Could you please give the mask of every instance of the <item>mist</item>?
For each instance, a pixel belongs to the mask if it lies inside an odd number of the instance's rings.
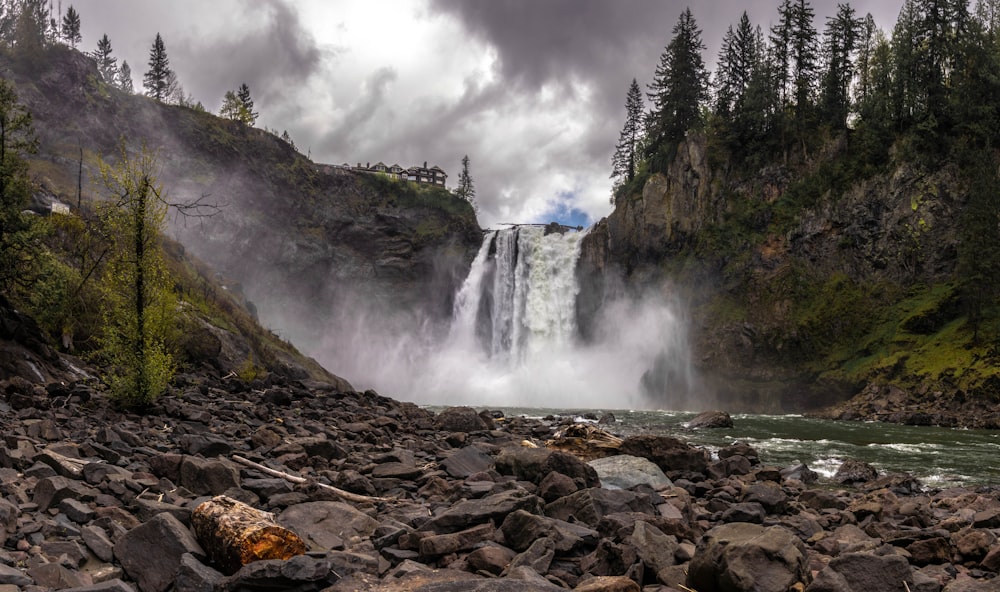
[[[543,236],[540,229],[502,235],[488,234],[464,284],[455,296],[453,318],[442,321],[414,311],[394,307],[390,299],[359,293],[341,300],[335,309],[311,320],[311,325],[281,313],[289,310],[278,303],[262,305],[261,315],[329,370],[349,380],[356,389],[374,389],[381,394],[422,404],[494,407],[642,409],[691,409],[699,385],[691,367],[685,308],[667,286],[638,295],[624,295],[603,305],[592,322],[594,336],[585,344],[576,330],[576,298],[580,289],[574,273],[582,234]]]

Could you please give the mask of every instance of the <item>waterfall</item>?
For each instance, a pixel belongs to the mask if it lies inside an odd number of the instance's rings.
[[[491,359],[513,364],[522,363],[526,357],[552,347],[562,348],[573,344],[576,337],[576,299],[579,289],[575,271],[584,232],[546,233],[541,226],[517,226],[488,232],[456,300],[452,329],[452,339],[465,345],[474,344]]]

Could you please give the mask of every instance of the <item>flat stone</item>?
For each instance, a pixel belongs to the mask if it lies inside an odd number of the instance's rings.
[[[421,526],[420,531],[430,531],[440,534],[459,531],[469,526],[490,521],[500,522],[509,514],[517,510],[524,510],[528,512],[538,514],[542,513],[542,500],[535,496],[521,489],[511,489],[481,499],[465,500],[460,502]]]
[[[493,466],[493,458],[477,448],[473,446],[467,446],[454,453],[439,463],[444,470],[452,477],[458,479],[464,479],[476,473],[482,472],[487,470]]]
[[[496,530],[492,524],[482,524],[459,532],[426,537],[420,540],[419,547],[420,555],[424,557],[433,557],[472,549],[479,544],[493,539]]]
[[[291,505],[276,517],[276,522],[298,534],[313,550],[322,551],[343,547],[344,542],[355,538],[363,539],[370,538],[379,524],[375,519],[345,503],[329,501],[318,501]]]

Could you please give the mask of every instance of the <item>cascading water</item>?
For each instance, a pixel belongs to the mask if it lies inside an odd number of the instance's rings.
[[[579,408],[588,407],[675,408],[686,407],[685,398],[692,382],[684,323],[675,315],[676,307],[657,296],[606,303],[597,322],[596,340],[582,344],[577,331],[576,301],[580,288],[575,272],[585,232],[547,233],[543,227],[523,225],[489,231],[455,300],[453,321],[447,342],[430,354],[418,380],[421,393],[415,397],[426,403]]]
[[[466,346],[477,346],[491,358],[515,364],[523,362],[525,356],[538,353],[542,348],[567,346],[573,342],[576,332],[575,302],[579,289],[575,273],[583,233],[546,234],[541,227],[520,226],[489,232],[456,299],[451,339]]]

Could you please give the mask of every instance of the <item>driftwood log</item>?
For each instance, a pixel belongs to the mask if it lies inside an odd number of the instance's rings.
[[[223,573],[233,574],[241,567],[254,561],[268,559],[286,560],[294,556],[304,554],[307,549],[302,539],[293,532],[277,524],[272,515],[225,496],[217,496],[199,505],[194,511],[191,520],[198,541]]]

